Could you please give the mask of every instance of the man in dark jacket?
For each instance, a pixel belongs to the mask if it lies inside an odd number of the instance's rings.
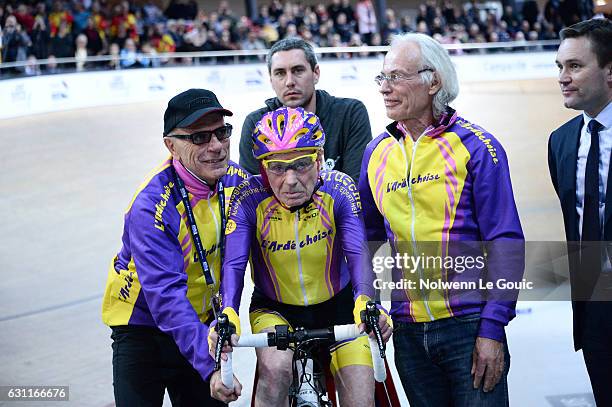
[[[362,157],[366,146],[372,137],[368,113],[363,103],[355,99],[334,97],[322,90],[314,90],[319,78],[320,71],[313,48],[304,40],[296,38],[286,38],[274,44],[267,56],[268,69],[271,83],[277,97],[265,101],[266,106],[249,114],[243,124],[240,143],[240,165],[252,174],[260,174],[259,165],[253,156],[251,134],[256,124],[266,112],[272,111],[284,105],[291,107],[302,107],[306,110],[313,112],[319,117],[327,138],[324,148],[325,165],[328,170],[335,169],[350,175],[357,183],[359,176]]]
[[[572,292],[574,339],[575,350],[582,350],[597,406],[612,406],[612,391],[610,375],[612,360],[612,268],[610,262],[610,242],[612,238],[612,174],[610,164],[612,145],[612,23],[605,19],[593,19],[578,23],[562,30],[560,34],[562,41],[557,52],[556,63],[559,69],[559,83],[566,108],[577,110],[580,114],[557,129],[550,136],[548,150],[549,168],[553,184],[560,201],[565,225]]]

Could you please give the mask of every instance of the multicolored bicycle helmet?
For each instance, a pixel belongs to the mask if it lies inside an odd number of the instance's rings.
[[[282,107],[271,112],[266,113],[256,125],[252,134],[253,144],[253,155],[258,160],[275,153],[301,150],[322,148],[325,142],[325,134],[318,118],[314,113],[308,112],[301,108]]]

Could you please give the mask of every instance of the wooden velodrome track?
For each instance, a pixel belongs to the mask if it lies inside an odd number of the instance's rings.
[[[83,109],[0,121],[0,139],[6,148],[0,163],[0,208],[2,212],[0,256],[3,266],[0,271],[0,385],[70,385],[70,405],[99,407],[113,405],[110,332],[100,321],[100,305],[109,263],[119,247],[123,213],[133,193],[144,177],[166,154],[161,139],[162,120],[165,102]],[[454,105],[461,115],[491,131],[503,144],[508,154],[515,194],[527,240],[564,240],[559,206],[549,179],[546,156],[547,138],[552,130],[576,114],[563,108],[557,82],[553,79],[462,84],[460,96]],[[574,354],[571,346],[569,305],[563,303],[561,312],[544,321],[546,313],[521,317],[511,323],[509,334],[513,363],[510,376],[510,393],[514,406],[545,406],[545,395],[588,392],[588,386],[580,355]],[[237,128],[232,143],[233,158],[237,160],[239,128],[246,113],[259,106],[267,94],[249,98],[248,105],[237,96],[219,94],[221,102],[237,114],[229,120]],[[331,92],[339,95],[360,97],[368,106],[374,133],[380,132],[387,121],[381,98],[371,95]],[[245,385],[244,406],[250,395],[250,375],[254,366],[242,363],[237,372]]]

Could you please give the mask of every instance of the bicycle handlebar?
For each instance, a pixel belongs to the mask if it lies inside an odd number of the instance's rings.
[[[298,344],[310,340],[315,340],[336,342],[355,338],[361,336],[366,336],[368,333],[360,333],[356,325],[352,324],[334,326],[333,328],[315,329],[309,329],[299,328],[294,331],[289,331],[287,325],[277,325],[274,332],[270,332],[255,334],[246,334],[239,337],[235,347],[251,347],[258,348],[275,346],[280,350],[284,350],[288,348],[289,344]],[[386,379],[386,370],[383,358],[380,356],[385,354],[379,351],[379,346],[375,338],[368,337],[373,364],[375,381],[382,382]],[[233,373],[231,353],[229,353],[227,361],[220,360],[222,381],[225,387],[229,388],[233,388]]]

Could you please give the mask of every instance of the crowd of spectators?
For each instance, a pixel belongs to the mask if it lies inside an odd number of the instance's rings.
[[[13,73],[36,75],[41,71],[35,61],[42,59],[49,60],[42,70],[50,73],[67,68],[79,70],[98,68],[114,69],[157,66],[168,64],[193,64],[192,57],[169,57],[159,58],[158,54],[191,51],[252,50],[266,49],[277,40],[290,36],[299,36],[319,47],[344,46],[385,45],[392,34],[415,31],[428,34],[445,44],[521,41],[556,39],[561,27],[591,17],[590,0],[548,0],[542,11],[535,0],[524,0],[521,10],[515,10],[509,4],[502,10],[489,10],[474,0],[459,7],[450,0],[428,0],[415,10],[403,10],[401,15],[388,8],[382,19],[377,19],[372,0],[330,0],[306,6],[303,1],[259,0],[261,5],[256,19],[236,15],[225,0],[221,0],[215,9],[203,10],[195,0],[171,0],[164,11],[152,0],[136,5],[134,1],[110,2],[106,0],[46,0],[42,1],[10,0],[0,4],[0,36],[1,62],[27,61],[27,66],[11,69]],[[58,67],[57,58],[74,57],[78,62]],[[102,62],[87,62],[87,56],[111,56]],[[329,58],[351,58],[353,53],[325,54]]]

